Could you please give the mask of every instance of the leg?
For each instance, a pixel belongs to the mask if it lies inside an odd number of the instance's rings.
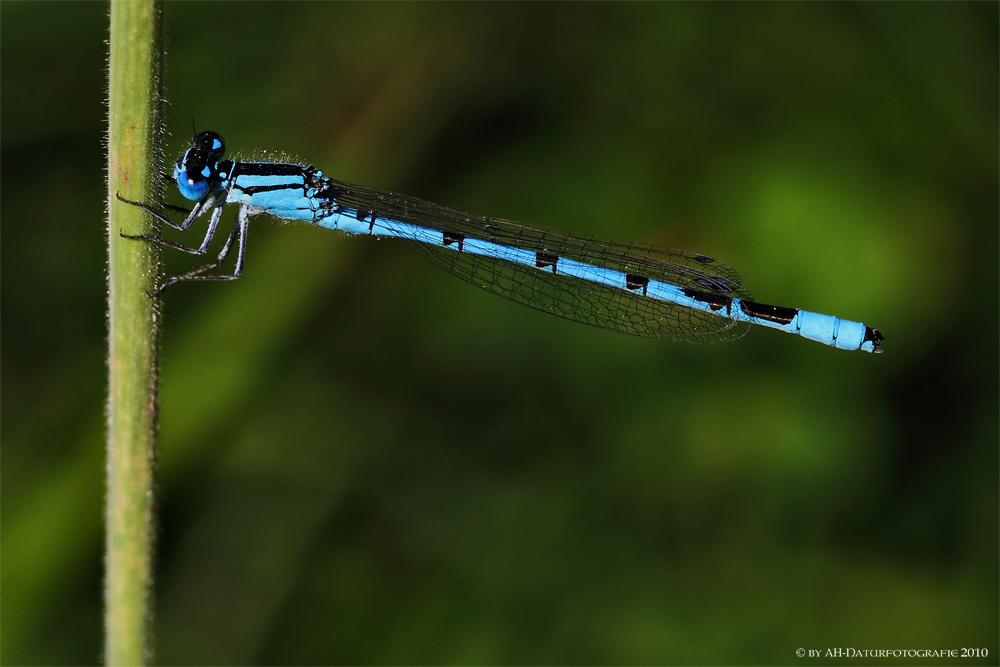
[[[160,294],[169,286],[181,281],[206,281],[235,280],[241,276],[244,264],[249,215],[247,208],[243,205],[239,210],[236,221],[223,248],[215,261],[185,274],[169,278],[149,296],[154,297]],[[203,274],[221,265],[227,257],[237,237],[239,237],[239,244],[235,270],[232,275]],[[213,219],[217,224],[217,216],[213,214]]]
[[[218,206],[213,212],[206,234],[201,245],[197,248],[193,248],[152,235],[126,235],[120,232],[120,234],[123,238],[147,240],[192,254],[201,255],[205,253],[213,238],[222,215],[223,210],[222,206]],[[144,206],[139,204],[146,210],[151,210]]]
[[[215,205],[218,197],[211,195],[200,201],[190,210],[179,207],[168,205],[165,207],[173,210],[182,211],[188,214],[184,221],[179,225],[175,223],[162,213],[143,203],[126,199],[115,193],[118,200],[131,205],[139,207],[152,215],[161,222],[181,231],[185,231],[193,224],[194,220],[202,215]]]

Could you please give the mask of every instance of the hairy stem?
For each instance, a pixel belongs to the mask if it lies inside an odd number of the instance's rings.
[[[157,310],[147,293],[153,289],[159,270],[159,258],[155,245],[119,238],[120,229],[137,234],[151,218],[140,209],[117,201],[115,194],[138,201],[156,201],[161,160],[161,126],[162,6],[158,0],[112,0],[110,18],[108,170],[108,243],[109,387],[108,404],[105,614],[105,662],[109,665],[139,665],[150,659],[149,634],[152,544],[153,492],[157,413]]]

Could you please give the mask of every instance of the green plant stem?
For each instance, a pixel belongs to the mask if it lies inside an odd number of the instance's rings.
[[[109,76],[108,193],[109,289],[109,388],[108,407],[105,614],[105,662],[109,665],[139,665],[148,660],[152,545],[153,480],[157,411],[157,314],[155,302],[147,296],[159,274],[159,256],[153,244],[119,238],[120,229],[136,233],[149,223],[150,216],[138,208],[118,201],[115,195],[146,202],[157,200],[161,147],[162,6],[158,0],[112,0],[111,9]]]

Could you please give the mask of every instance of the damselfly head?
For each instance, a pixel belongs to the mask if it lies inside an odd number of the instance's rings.
[[[174,176],[181,194],[186,198],[193,201],[198,201],[205,197],[212,188],[212,180],[215,178],[218,164],[225,152],[225,144],[222,136],[215,132],[205,131],[198,134],[194,139],[191,146],[177,161],[174,172]]]

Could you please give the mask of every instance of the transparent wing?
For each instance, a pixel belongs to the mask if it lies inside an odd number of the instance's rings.
[[[728,265],[698,253],[618,240],[527,226],[511,221],[474,215],[402,195],[332,180],[328,195],[339,208],[440,231],[458,237],[471,237],[559,258],[569,259],[698,291],[751,300],[753,295],[741,285],[741,276]],[[527,306],[565,318],[622,333],[685,342],[701,343],[731,341],[744,335],[751,325],[715,314],[644,296],[640,291],[614,287],[510,261],[457,251],[455,244],[444,246],[409,237],[412,247],[434,263],[481,288]]]

